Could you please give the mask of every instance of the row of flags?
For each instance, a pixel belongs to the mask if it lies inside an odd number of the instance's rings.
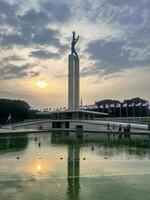
[[[64,111],[68,110],[68,108],[66,107],[62,107],[58,108],[46,108],[38,110],[41,112],[51,112]]]
[[[112,108],[119,108],[124,107],[122,108],[133,107],[141,107],[139,106],[145,107],[149,106],[149,102],[143,102],[145,103],[140,102],[138,103],[129,103],[131,104],[123,103],[119,103],[113,104],[115,103],[107,104],[102,104],[98,106],[96,104],[92,105],[85,105],[81,107],[84,109],[96,109],[101,108],[99,109],[107,108],[105,109]]]
[[[80,109],[83,110],[90,110],[103,109],[116,108],[120,108],[135,107],[145,107],[149,106],[149,102],[140,102],[138,103],[129,103],[131,104],[123,103],[119,103],[113,104],[115,103],[107,104],[102,104],[98,106],[97,104],[93,104],[80,106]],[[51,112],[66,111],[69,109],[65,106],[66,107],[54,108],[47,108],[39,110],[41,112]]]

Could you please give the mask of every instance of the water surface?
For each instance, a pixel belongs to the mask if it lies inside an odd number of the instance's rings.
[[[0,199],[5,200],[43,200],[47,199],[82,200],[113,200],[111,199],[120,200],[135,200],[150,200],[150,142],[148,137],[144,137],[127,139],[119,139],[115,137],[108,138],[107,136],[93,133],[84,133],[83,137],[78,138],[75,133],[61,132],[57,132],[53,133],[19,134],[7,135],[5,134],[0,136]]]

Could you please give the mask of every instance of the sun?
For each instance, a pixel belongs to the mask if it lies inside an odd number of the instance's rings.
[[[37,86],[42,89],[43,89],[47,87],[47,82],[44,80],[40,80],[38,81],[37,82]]]
[[[39,172],[41,172],[42,167],[41,166],[40,164],[36,166],[36,170]]]

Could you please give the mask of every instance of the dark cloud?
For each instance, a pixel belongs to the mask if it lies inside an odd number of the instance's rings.
[[[97,40],[90,43],[89,44],[87,48],[85,54],[89,54],[89,58],[94,61],[96,61],[94,65],[83,69],[81,73],[83,77],[84,76],[99,75],[103,75],[114,74],[120,72],[126,69],[129,69],[137,67],[149,67],[150,60],[149,56],[142,59],[139,57],[137,51],[136,53],[136,48],[132,48],[134,47],[126,41],[124,40],[115,40],[109,41],[101,40]]]
[[[135,8],[140,7],[142,8],[146,6],[147,4],[147,6],[150,5],[149,0],[139,0],[141,1],[137,0],[118,0],[120,1],[116,0],[107,0],[107,4],[110,4],[114,6],[118,6],[121,7],[125,5],[128,6]]]
[[[24,58],[16,55],[12,55],[14,56],[9,56],[2,59],[4,61],[2,62],[15,61],[21,61],[26,60]]]
[[[6,48],[7,48],[13,45],[18,45],[25,46],[31,44],[32,41],[30,36],[26,36],[26,38],[24,34],[16,33],[18,34],[11,34],[7,35],[3,34],[2,39],[1,45]]]
[[[28,75],[27,70],[31,68],[31,65],[29,64],[27,64],[20,66],[15,65],[11,64],[5,64],[4,66],[0,68],[0,78],[1,80],[6,79],[20,78],[24,77]]]
[[[50,16],[52,21],[55,22],[61,22],[59,23],[65,22],[69,20],[70,20],[71,16],[71,9],[67,3],[68,2],[63,1],[59,1],[57,0],[53,1],[51,0],[46,2],[41,5],[41,10],[42,8],[45,12],[49,13],[49,17]]]
[[[14,46],[21,46],[37,47],[42,46],[40,47],[47,46],[52,46],[57,48],[60,55],[65,53],[68,47],[60,42],[61,38],[60,34],[58,30],[50,29],[47,28],[39,29],[36,28],[31,25],[27,26],[27,24],[25,24],[23,28],[24,29],[20,28],[19,32],[15,33],[7,34],[1,34],[1,42],[0,40],[1,46],[5,49],[10,48]],[[41,54],[41,58],[45,56],[45,58],[48,57],[48,53],[46,56],[46,53],[42,52],[38,52],[33,55],[36,56],[36,55],[40,57],[40,53]],[[59,57],[59,56],[55,54],[49,53],[49,57]]]
[[[57,30],[49,29],[44,29],[39,31],[34,35],[34,36],[32,41],[37,44],[46,45],[50,44],[57,47],[58,46],[60,45],[59,38],[58,39],[59,33]]]
[[[67,4],[63,3],[53,2],[41,3],[41,6],[38,11],[34,9],[27,10],[24,14],[17,14],[19,9],[19,2],[16,6],[16,4],[10,4],[2,0],[0,3],[0,28],[1,32],[0,36],[1,40],[0,39],[0,44],[4,50],[5,49],[10,48],[14,46],[26,46],[33,47],[46,46],[48,45],[56,47],[60,53],[60,54],[64,53],[66,49],[65,45],[61,44],[61,39],[59,30],[48,28],[48,24],[53,23],[57,23],[59,19],[60,20],[65,19],[64,17],[66,16],[69,11]],[[11,26],[13,25],[14,30],[12,31],[8,31],[10,25]],[[9,26],[5,27],[7,23],[6,20],[9,21]],[[50,6],[51,10],[47,10]]]
[[[114,41],[97,40],[95,41],[90,43],[87,49],[87,51],[90,55],[91,58],[95,60],[100,60],[108,62],[114,64],[125,64],[129,61],[130,57],[130,55],[129,50],[128,52],[126,48],[125,50],[125,42],[124,42],[120,40]]]
[[[59,54],[64,54],[66,51],[68,47],[60,42],[60,35],[58,30],[50,29],[43,29],[41,30],[32,30],[31,32],[26,30],[25,32],[21,32],[13,34],[9,34],[7,35],[3,34],[1,38],[2,38],[1,44],[3,47],[4,48],[9,48],[15,45],[16,46],[27,46],[34,47],[45,46],[49,46],[49,45],[57,48],[59,52]],[[50,57],[53,57],[51,56],[55,57],[59,55],[53,54],[49,54]],[[37,53],[35,53],[34,56],[39,55],[40,57],[40,53],[42,54],[42,52],[39,52]],[[43,57],[45,54],[45,59],[46,57],[46,53],[43,53]]]
[[[11,5],[7,2],[3,0],[1,0],[0,3],[0,24],[5,26],[6,24],[10,26],[17,26],[18,24],[18,19],[16,15],[16,5]]]
[[[0,13],[3,14],[10,15],[8,14],[13,14],[14,12],[13,7],[11,7],[11,5],[7,2],[3,0],[1,0],[0,3]]]
[[[115,76],[116,76],[116,74],[120,73],[122,69],[119,67],[118,66],[106,63],[104,62],[98,61],[88,67],[83,68],[81,71],[81,75],[82,77],[95,76],[101,77],[110,75]]]
[[[81,74],[82,77],[92,76],[95,75],[93,76],[100,74],[98,75],[102,74],[102,68],[98,65],[94,65],[91,67],[86,67],[82,69]]]
[[[37,8],[32,9],[26,8],[26,11],[22,12],[18,12],[21,6],[20,1],[15,1],[19,3],[9,5],[8,1],[0,0],[0,31],[1,29],[0,40],[1,46],[4,50],[13,46],[30,47],[36,49],[31,52],[30,56],[36,57],[40,59],[47,59],[51,58],[56,59],[61,57],[69,47],[61,43],[61,37],[59,29],[53,28],[66,24],[77,16],[83,13],[84,18],[92,22],[95,20],[97,24],[99,21],[104,23],[106,26],[117,27],[118,30],[123,31],[124,34],[122,38],[106,38],[103,40],[97,40],[89,43],[87,48],[84,53],[89,55],[89,58],[95,61],[95,65],[90,68],[83,68],[82,75],[86,76],[89,74],[95,74],[95,72],[101,74],[110,73],[115,73],[122,70],[138,66],[147,66],[150,62],[149,48],[150,40],[150,23],[149,25],[150,17],[150,0],[113,0],[89,1],[91,0],[84,1],[80,1],[80,4],[73,3],[68,1],[54,0],[40,1]],[[57,53],[48,52],[44,48],[48,46],[53,46],[57,48]],[[19,60],[19,58],[12,57],[10,58],[5,58],[4,61]],[[11,31],[12,25],[14,29]],[[4,27],[5,24],[7,28]]]
[[[40,75],[40,73],[38,72],[30,71],[29,73],[31,77],[36,77]]]
[[[43,12],[41,11],[37,12],[36,10],[32,9],[28,11],[26,11],[28,12],[21,16],[18,16],[21,22],[24,23],[29,24],[27,25],[37,26],[35,27],[39,26],[43,26],[48,23],[50,23],[50,19],[46,13],[47,12]]]
[[[36,57],[42,59],[49,59],[54,58],[52,59],[57,59],[61,56],[60,55],[56,53],[52,53],[45,50],[39,50],[37,51],[32,51],[30,55],[32,57]]]

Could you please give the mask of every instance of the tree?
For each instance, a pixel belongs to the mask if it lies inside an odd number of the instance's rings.
[[[31,114],[32,116],[32,110],[31,112],[29,104],[24,101],[18,100],[2,99],[0,99],[0,124],[6,124],[7,122],[8,117],[10,114],[11,113],[12,118],[12,122],[18,122],[23,120],[26,119],[30,118]]]

